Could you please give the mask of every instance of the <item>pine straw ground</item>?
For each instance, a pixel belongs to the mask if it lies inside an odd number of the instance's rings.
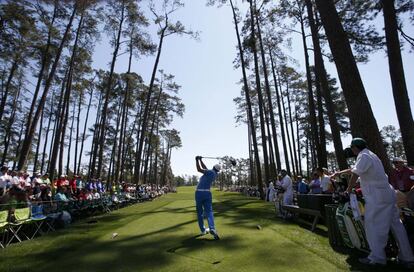
[[[91,219],[79,222],[66,229],[49,234],[34,240],[12,245],[0,251],[0,271],[113,271],[271,271],[372,271],[372,269],[359,265],[357,261],[358,257],[336,252],[330,247],[325,229],[321,229],[316,233],[310,232],[307,228],[275,218],[273,205],[254,199],[245,197],[237,193],[226,193],[214,191],[214,208],[217,227],[222,239],[214,242],[211,235],[200,237],[196,219],[194,201],[194,187],[180,187],[178,194],[170,194],[154,201],[135,205],[93,218],[97,222],[93,224],[88,223]],[[398,266],[389,266],[383,269],[375,269],[375,271],[398,271]],[[112,239],[113,233],[118,233],[117,237]]]

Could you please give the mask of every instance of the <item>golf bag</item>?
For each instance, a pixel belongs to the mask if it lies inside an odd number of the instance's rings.
[[[345,202],[347,203],[340,204],[336,212],[336,219],[339,230],[343,241],[346,246],[350,248],[355,248],[364,252],[369,252],[369,248],[367,240],[365,233],[362,219],[357,219],[355,218],[351,207],[349,202]]]

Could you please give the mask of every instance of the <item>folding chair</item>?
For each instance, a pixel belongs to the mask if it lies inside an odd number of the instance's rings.
[[[36,235],[38,233],[43,234],[43,232],[41,229],[47,217],[43,214],[43,206],[41,205],[33,205],[31,211],[32,212],[31,217],[31,222],[32,220],[34,227],[35,225],[35,231],[32,236],[31,239],[33,239]]]
[[[12,234],[12,236],[8,242],[7,245],[9,245],[14,239],[15,237],[19,242],[23,242],[19,235],[20,232],[23,237],[29,240],[31,239],[22,231],[21,230],[24,225],[29,224],[32,222],[30,216],[30,207],[25,207],[27,208],[19,208],[14,211],[15,222],[10,222],[9,225],[9,229]]]
[[[8,217],[8,210],[4,210],[6,211],[0,211],[0,234],[2,238],[0,243],[0,247],[4,248],[6,244],[7,240],[5,237],[8,236],[8,224],[9,226]]]

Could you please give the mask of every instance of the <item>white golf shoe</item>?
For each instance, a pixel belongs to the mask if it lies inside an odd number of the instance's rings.
[[[209,228],[205,228],[205,229],[202,233],[201,231],[201,235],[207,235],[209,232],[210,234],[210,232]]]

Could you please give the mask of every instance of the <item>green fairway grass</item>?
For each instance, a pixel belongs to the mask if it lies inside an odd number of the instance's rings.
[[[13,245],[0,251],[0,271],[56,271],[60,272],[69,271],[216,271],[327,271],[371,270],[357,264],[357,258],[335,252],[331,248],[323,230],[318,233],[314,233],[291,222],[285,222],[275,217],[273,205],[251,198],[247,198],[237,193],[226,193],[214,191],[214,209],[217,229],[222,239],[216,242],[211,235],[199,236],[194,203],[194,187],[180,187],[177,194],[169,194],[151,202],[142,203],[93,218],[94,222],[89,219],[78,222],[66,229],[29,241]],[[397,271],[398,267],[390,267],[382,271]],[[112,233],[119,233],[113,240]],[[257,225],[263,227],[258,230]]]

